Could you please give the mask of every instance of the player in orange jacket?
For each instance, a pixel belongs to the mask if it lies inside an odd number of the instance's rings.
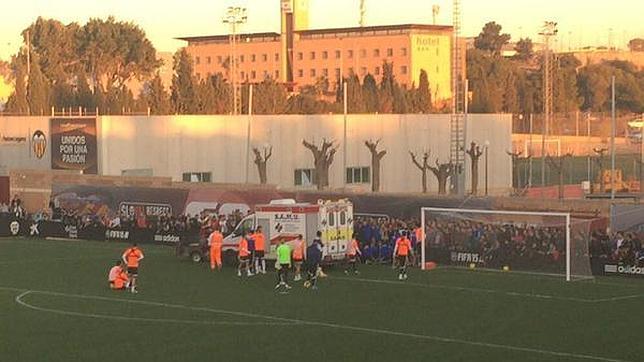
[[[128,276],[130,280],[130,289],[132,293],[137,293],[136,286],[137,281],[140,262],[144,257],[142,250],[138,247],[135,241],[130,248],[126,249],[122,256],[122,260],[124,261],[127,266],[127,270]]]
[[[407,231],[404,231],[400,237],[396,241],[393,253],[394,262],[396,262],[399,268],[399,280],[407,280],[407,261],[409,256],[414,254],[413,253],[411,242],[407,236]]]
[[[264,257],[265,257],[265,237],[262,231],[262,227],[260,224],[256,229],[252,237],[255,242],[255,266],[256,274],[263,273],[261,274],[266,274],[266,265]]]
[[[303,239],[303,235],[299,234],[294,242],[293,247],[292,257],[293,259],[293,263],[295,267],[295,272],[294,281],[298,281],[302,279],[301,274],[301,270],[303,262],[306,257],[305,253],[306,245],[305,241]]]
[[[349,274],[350,268],[354,274],[359,274],[357,267],[357,256],[362,255],[359,247],[359,243],[357,239],[357,233],[354,233],[348,247],[346,257],[347,255],[347,260],[348,264],[345,270],[345,274]]]
[[[250,232],[246,231],[240,240],[238,247],[238,257],[239,261],[238,270],[238,276],[241,277],[243,268],[246,272],[247,276],[252,276],[249,266],[250,260],[250,252],[248,246],[248,239],[250,236]]]
[[[216,227],[213,232],[209,236],[208,240],[208,244],[210,248],[210,266],[211,270],[221,270],[222,266],[222,260],[221,255],[223,240],[223,236],[219,230]]]

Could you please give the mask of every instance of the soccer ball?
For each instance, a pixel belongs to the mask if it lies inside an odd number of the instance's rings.
[[[476,265],[475,263],[471,263],[470,265],[469,263],[469,268],[471,269],[475,269]]]
[[[503,271],[507,271],[506,272],[510,270],[510,267],[508,266],[503,266]]]
[[[305,283],[303,284],[304,288],[308,288],[307,289],[311,287],[311,282],[307,280],[308,281],[303,282]]]

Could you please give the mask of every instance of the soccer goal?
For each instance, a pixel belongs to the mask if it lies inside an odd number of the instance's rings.
[[[588,243],[590,238],[590,222],[572,219],[569,213],[466,209],[421,207],[421,228],[425,231],[421,245],[421,266],[423,270],[429,267],[431,262],[459,268],[484,269],[564,276],[568,281],[592,278]]]

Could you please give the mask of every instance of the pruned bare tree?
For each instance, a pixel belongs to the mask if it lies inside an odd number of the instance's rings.
[[[369,150],[371,154],[372,162],[371,160],[372,174],[372,192],[380,192],[380,166],[382,158],[386,155],[387,151],[385,150],[378,151],[377,149],[381,139],[374,141],[370,140],[366,140],[365,145]]]
[[[512,179],[513,195],[521,195],[522,191],[520,190],[521,180],[521,174],[518,169],[519,161],[522,160],[528,160],[533,156],[529,155],[525,157],[521,157],[523,153],[522,151],[517,151],[513,152],[509,151],[506,151],[506,154],[511,157],[512,161]]]
[[[558,178],[558,196],[561,201],[564,197],[564,162],[573,156],[573,152],[569,152],[565,154],[557,157],[551,157],[550,155],[546,155],[546,161],[548,164],[550,169],[557,174]]]
[[[469,156],[471,160],[471,193],[475,196],[478,192],[479,170],[478,166],[480,157],[483,155],[483,151],[481,150],[480,146],[475,143],[476,142],[471,142],[470,147],[466,152]]]
[[[594,160],[597,165],[599,170],[599,174],[598,178],[599,178],[600,193],[605,193],[605,184],[603,181],[603,176],[605,168],[604,165],[604,158],[606,153],[608,149],[604,147],[600,148],[593,148],[593,152],[597,155]],[[589,180],[592,186],[593,180]]]
[[[456,168],[452,162],[444,163],[440,163],[438,159],[436,159],[435,164],[437,166],[428,166],[435,176],[438,182],[439,189],[438,191],[441,196],[447,194],[447,183],[448,179],[452,176],[456,170]]]
[[[260,182],[260,184],[267,184],[267,161],[271,158],[272,154],[272,146],[265,146],[262,151],[258,147],[253,147],[253,152],[255,156],[254,162],[257,166]]]
[[[425,151],[422,156],[422,165],[418,160],[416,154],[410,151],[411,160],[417,168],[421,171],[422,175],[422,192],[427,194],[427,172],[430,168],[428,160],[430,156],[430,151]]]
[[[303,141],[303,146],[310,150],[314,158],[314,162],[317,179],[316,180],[316,185],[318,190],[321,190],[329,185],[329,168],[333,162],[335,153],[336,153],[339,145],[335,145],[333,140],[330,141],[324,138],[320,147],[304,140]]]

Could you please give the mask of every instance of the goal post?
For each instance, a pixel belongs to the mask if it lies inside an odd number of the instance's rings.
[[[580,279],[587,279],[592,277],[588,247],[590,232],[589,222],[573,220],[570,213],[449,208],[421,207],[421,228],[422,232],[421,253],[421,269],[427,269],[429,261],[457,267],[519,271],[528,273],[564,276],[569,281]]]

